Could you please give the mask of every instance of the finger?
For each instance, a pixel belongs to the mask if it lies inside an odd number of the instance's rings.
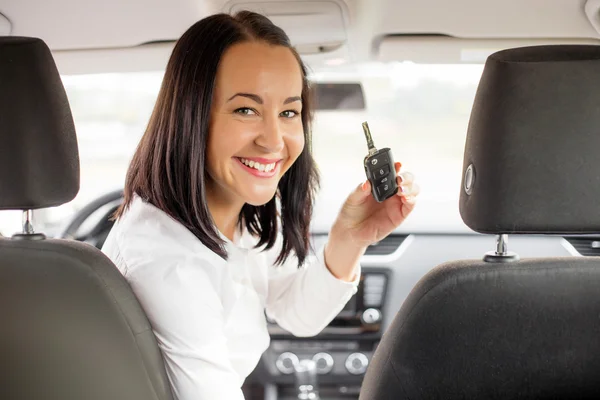
[[[399,162],[395,162],[394,167],[395,165],[395,169],[397,175],[398,174],[401,168],[402,164]]]
[[[409,183],[401,182],[399,185],[399,193],[404,196],[412,196],[416,197],[420,192],[420,186],[415,182]]]
[[[396,177],[396,181],[398,188],[397,195],[400,196],[402,195],[405,190],[402,185],[402,178],[399,176]]]
[[[371,189],[371,186],[370,181],[366,180],[360,187],[362,192],[370,193]]]
[[[357,186],[357,187],[350,195],[348,198],[349,204],[357,205],[362,204],[365,200],[370,194],[371,189],[371,185],[369,181],[366,181]]]
[[[397,175],[401,178],[401,182],[406,185],[407,184],[414,182],[414,176],[411,172],[407,171],[405,171]]]
[[[397,194],[401,197],[404,198],[410,198],[408,197],[416,198],[420,192],[420,186],[416,183],[404,184],[398,183],[398,185],[399,189]]]
[[[402,197],[402,201],[403,207],[404,208],[409,212],[411,212],[414,208],[416,204],[416,197],[414,196],[409,196]]]

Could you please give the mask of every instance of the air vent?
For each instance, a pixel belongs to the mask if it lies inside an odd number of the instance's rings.
[[[378,242],[368,247],[364,255],[388,255],[394,253],[399,247],[406,238],[408,236],[402,235],[390,235]]]
[[[566,240],[575,248],[577,252],[583,256],[600,256],[600,237],[565,237]]]

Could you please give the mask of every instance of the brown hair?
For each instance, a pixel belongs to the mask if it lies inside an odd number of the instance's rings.
[[[301,266],[309,250],[309,226],[312,215],[313,201],[319,178],[311,152],[311,130],[312,112],[306,68],[283,30],[276,26],[266,17],[252,12],[242,11],[233,16],[226,14],[213,15],[199,21],[189,28],[177,42],[168,63],[160,91],[146,130],[138,146],[128,170],[124,192],[124,203],[115,214],[117,218],[123,215],[131,203],[134,194],[157,207],[185,226],[209,249],[226,259],[225,242],[219,235],[206,203],[206,154],[210,112],[218,65],[225,51],[234,44],[247,41],[260,41],[289,48],[300,64],[303,82],[301,116],[306,144],[300,156],[280,180],[276,196],[267,203],[260,206],[244,205],[239,216],[239,225],[244,224],[249,231],[260,238],[257,247],[271,248],[275,244],[279,220],[282,226],[283,238],[282,249],[275,263],[281,263],[294,251]],[[277,197],[280,203],[280,215],[277,209]]]

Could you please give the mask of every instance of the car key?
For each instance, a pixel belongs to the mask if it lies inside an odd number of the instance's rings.
[[[373,140],[367,122],[361,123],[367,141],[368,149],[368,154],[364,159],[364,167],[367,178],[370,182],[373,196],[377,202],[382,202],[398,193],[398,188],[396,178],[396,173],[392,153],[390,148],[377,149],[374,145]]]

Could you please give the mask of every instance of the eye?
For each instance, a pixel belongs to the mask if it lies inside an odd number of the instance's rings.
[[[280,117],[281,116],[285,118],[293,118],[299,115],[299,112],[298,112],[294,110],[287,110],[280,113]]]
[[[244,107],[243,107],[235,110],[234,113],[242,115],[255,115],[257,114],[256,111],[250,108]]]

